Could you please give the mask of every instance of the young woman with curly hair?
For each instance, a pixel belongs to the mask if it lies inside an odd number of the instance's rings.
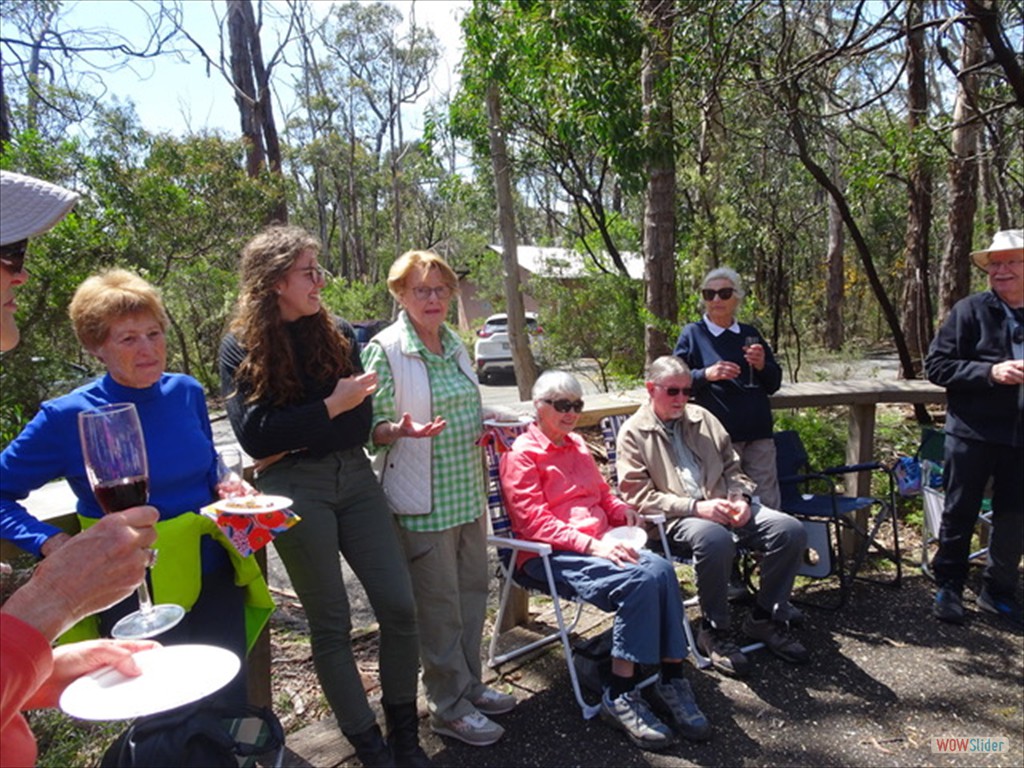
[[[417,691],[417,634],[411,582],[385,497],[363,449],[369,435],[376,374],[363,372],[352,326],[328,312],[319,299],[325,275],[318,263],[319,241],[298,227],[274,225],[257,234],[242,250],[240,291],[234,318],[220,349],[220,375],[232,428],[245,451],[256,459],[256,484],[262,492],[290,497],[302,521],[273,542],[309,619],[313,657],[320,683],[343,731],[364,765],[430,765],[418,742]],[[380,626],[380,675],[389,734],[386,744],[365,695],[350,645],[351,617],[338,557],[339,551],[362,583]]]

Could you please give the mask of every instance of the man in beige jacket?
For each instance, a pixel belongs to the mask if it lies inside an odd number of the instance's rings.
[[[678,358],[666,355],[652,362],[645,386],[650,398],[622,427],[617,440],[619,489],[625,501],[642,513],[664,513],[669,520],[668,535],[674,554],[693,558],[699,600],[703,616],[696,646],[723,673],[743,677],[749,670],[749,660],[728,636],[730,614],[727,596],[729,576],[737,544],[763,553],[759,590],[742,632],[790,663],[805,663],[810,657],[805,647],[790,634],[789,624],[798,614],[788,600],[806,543],[804,526],[790,515],[759,505],[755,483],[741,471],[739,458],[724,427],[708,410],[688,403],[692,379],[688,366]]]

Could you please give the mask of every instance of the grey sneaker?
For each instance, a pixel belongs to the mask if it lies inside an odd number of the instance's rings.
[[[640,748],[656,751],[670,746],[674,741],[672,730],[656,717],[638,691],[634,690],[621,695],[612,701],[607,691],[602,695],[601,708],[601,717],[611,725],[625,732],[631,741]]]
[[[703,620],[696,639],[697,650],[703,655],[709,658],[714,668],[720,672],[731,676],[742,677],[748,675],[750,668],[750,663],[746,656],[734,642],[722,631],[716,629]]]
[[[942,621],[959,625],[963,625],[966,620],[961,594],[958,590],[948,587],[940,587],[936,593],[932,611],[934,617]]]
[[[514,696],[500,692],[488,687],[475,699],[471,701],[473,705],[479,712],[489,716],[505,714],[513,709],[517,705],[517,700]]]
[[[977,596],[976,603],[981,610],[1001,617],[1018,629],[1024,627],[1024,613],[1020,602],[1011,597],[1003,597],[993,594],[986,584]]]
[[[651,686],[649,698],[654,709],[658,714],[672,722],[678,734],[687,739],[697,741],[705,741],[711,737],[711,725],[696,703],[689,681],[679,678],[665,684],[660,681]]]
[[[446,721],[432,714],[430,718],[430,724],[431,730],[438,734],[451,737],[473,746],[488,746],[498,741],[504,733],[504,728],[477,711],[454,720]]]
[[[744,634],[755,640],[764,642],[767,648],[781,658],[790,663],[802,664],[809,662],[809,654],[806,648],[790,634],[787,627],[782,623],[768,619],[762,620],[755,620],[749,613],[742,626]]]

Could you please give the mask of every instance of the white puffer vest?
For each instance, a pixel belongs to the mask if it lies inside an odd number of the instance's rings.
[[[432,440],[417,438],[399,438],[389,449],[375,458],[374,467],[394,514],[407,515],[424,515],[431,513],[433,504],[432,481]],[[371,342],[379,344],[386,354],[395,388],[395,407],[398,414],[409,412],[414,422],[425,423],[434,419],[431,388],[428,372],[419,351],[407,344],[403,330],[404,319],[392,324],[377,334]],[[477,378],[466,350],[460,339],[456,360],[463,373],[476,385]]]

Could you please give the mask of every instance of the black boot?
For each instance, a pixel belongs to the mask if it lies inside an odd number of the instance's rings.
[[[419,720],[416,703],[412,702],[407,704],[393,705],[384,704],[388,733],[388,738],[396,768],[429,768],[432,764],[430,760],[419,744],[418,732]]]
[[[395,764],[389,747],[385,742],[379,727],[376,723],[369,728],[357,734],[344,734],[356,751],[356,755],[360,760],[365,768],[394,768]]]

